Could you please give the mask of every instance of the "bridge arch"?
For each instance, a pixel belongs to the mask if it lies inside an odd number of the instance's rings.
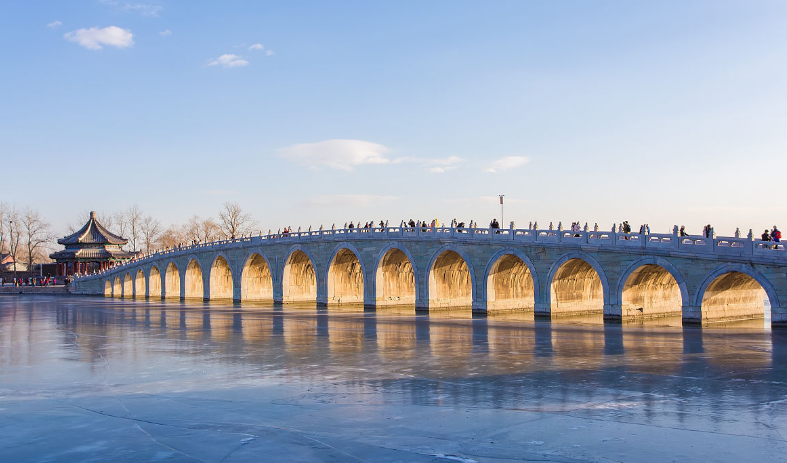
[[[126,272],[123,279],[122,288],[122,298],[133,298],[133,289],[134,285],[132,277],[130,272]]]
[[[164,298],[181,298],[181,278],[179,269],[177,265],[174,261],[170,261],[166,268],[164,280],[165,284],[164,287],[165,291]]]
[[[428,267],[427,295],[429,308],[472,307],[475,297],[475,275],[471,260],[464,250],[460,247],[452,244],[448,244],[441,247],[433,254]]]
[[[113,290],[112,286],[112,282],[108,278],[106,281],[105,279],[104,290],[104,296],[107,297],[112,297],[112,290]]]
[[[112,297],[115,298],[121,298],[122,296],[122,284],[120,279],[120,275],[116,275],[113,282],[112,293]]]
[[[184,297],[188,299],[204,299],[204,285],[203,272],[199,262],[195,256],[190,256],[189,261],[185,270],[184,287]]]
[[[153,265],[150,269],[148,275],[148,293],[149,297],[160,299],[162,295],[161,292],[161,276],[160,271],[157,265]]]
[[[260,250],[255,250],[248,254],[244,262],[244,266],[241,272],[241,301],[273,301],[273,274],[269,259]]]
[[[393,242],[384,247],[378,254],[375,265],[374,293],[377,306],[404,304],[413,305],[418,299],[418,271],[413,257],[408,249],[397,242]]]
[[[282,274],[282,293],[284,302],[317,302],[317,278],[315,262],[308,249],[299,245],[295,245],[288,252]]]
[[[624,271],[618,281],[614,295],[621,308],[620,314],[614,314],[622,317],[641,316],[647,317],[671,315],[680,315],[683,307],[691,303],[686,281],[681,272],[667,260],[659,257],[647,256],[632,262]]]
[[[506,248],[495,253],[489,260],[484,273],[484,284],[483,288],[487,311],[494,310],[533,310],[537,302],[540,287],[536,270],[531,260],[522,252],[513,248]]]
[[[233,273],[228,259],[224,253],[218,253],[211,264],[209,278],[209,294],[210,300],[229,300],[233,299],[234,288]]]
[[[764,294],[768,297],[771,307],[781,307],[775,288],[767,278],[750,266],[745,264],[730,263],[718,267],[706,276],[698,288],[694,301],[694,306],[700,309],[702,320],[713,320],[759,318],[764,317]]]
[[[137,269],[134,281],[134,290],[133,294],[135,298],[145,298],[146,294],[146,281],[144,272],[141,268]]]
[[[608,280],[602,267],[593,257],[581,251],[572,251],[562,255],[551,267],[548,276],[547,285],[544,289],[544,299],[552,314],[603,312],[604,307],[610,302]]]
[[[329,304],[351,304],[364,302],[364,288],[366,269],[359,252],[355,246],[346,242],[342,242],[334,248],[326,269],[327,281],[327,300]]]

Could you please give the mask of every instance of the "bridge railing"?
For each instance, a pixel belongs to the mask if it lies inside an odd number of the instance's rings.
[[[547,245],[592,246],[601,248],[671,250],[698,255],[715,254],[726,256],[755,256],[779,259],[787,257],[787,249],[784,244],[741,237],[721,237],[711,238],[699,235],[681,236],[677,234],[653,234],[621,233],[610,231],[578,231],[554,229],[506,229],[476,228],[387,226],[378,228],[325,229],[280,233],[203,242],[160,250],[98,272],[98,275],[175,254],[183,254],[201,250],[222,249],[241,243],[256,244],[267,244],[297,242],[388,239],[395,240],[451,239],[474,242],[490,241],[495,242],[538,243]],[[75,275],[76,279],[90,275]]]

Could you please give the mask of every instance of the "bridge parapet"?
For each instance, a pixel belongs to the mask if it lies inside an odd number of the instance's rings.
[[[698,235],[682,236],[676,234],[646,234],[609,232],[525,229],[461,228],[447,227],[398,227],[316,230],[262,235],[179,246],[171,249],[161,250],[96,273],[99,274],[116,271],[126,266],[133,266],[150,259],[156,260],[169,255],[216,249],[224,249],[245,245],[260,245],[285,242],[303,242],[383,239],[394,240],[453,240],[461,242],[486,242],[552,245],[571,247],[594,246],[610,250],[627,250],[639,248],[648,250],[677,252],[683,255],[700,257],[715,255],[727,257],[733,256],[752,257],[756,261],[778,261],[787,259],[787,249],[782,243],[766,242],[749,238],[729,237],[710,238]],[[90,275],[76,275],[75,278],[83,278]]]

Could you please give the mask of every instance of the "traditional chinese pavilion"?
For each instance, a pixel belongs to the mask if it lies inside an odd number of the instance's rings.
[[[58,243],[65,246],[64,250],[49,255],[57,264],[57,274],[62,276],[77,273],[88,273],[108,268],[116,263],[124,262],[136,256],[136,253],[124,251],[121,246],[127,244],[128,240],[112,233],[99,223],[95,212],[91,211],[89,220],[82,228],[73,234],[60,239]]]

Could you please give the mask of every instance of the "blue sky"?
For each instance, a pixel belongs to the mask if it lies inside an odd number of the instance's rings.
[[[714,223],[719,234],[732,234],[734,227],[763,229],[787,218],[782,192],[787,142],[786,3],[751,1],[620,1],[404,2],[171,2],[74,0],[5,3],[0,20],[0,154],[3,177],[2,202],[38,208],[61,233],[83,210],[113,211],[134,204],[166,224],[182,222],[192,215],[215,216],[224,201],[237,201],[255,216],[262,229],[386,219],[475,220],[484,224],[499,213],[497,194],[506,194],[506,222],[597,222],[606,230],[614,222],[649,223],[659,233],[681,223],[697,234],[705,223]]]

